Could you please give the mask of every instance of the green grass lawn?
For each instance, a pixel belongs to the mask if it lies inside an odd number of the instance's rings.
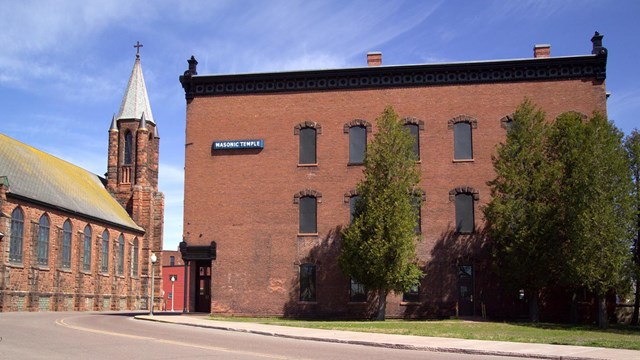
[[[252,322],[266,324],[336,330],[344,330],[379,333],[484,340],[589,346],[640,350],[640,327],[623,326],[613,325],[607,330],[601,330],[594,326],[541,323],[528,323],[480,322],[457,320],[427,321],[395,320],[387,320],[383,322],[369,321],[314,321],[273,318],[239,318],[213,317],[214,320]]]

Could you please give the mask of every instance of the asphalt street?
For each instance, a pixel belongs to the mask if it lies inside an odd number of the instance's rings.
[[[0,313],[0,359],[206,359],[356,359],[379,360],[399,359],[510,359],[501,357],[394,349],[293,339],[162,323],[134,320],[133,314],[115,313],[102,313],[45,312],[41,313]]]

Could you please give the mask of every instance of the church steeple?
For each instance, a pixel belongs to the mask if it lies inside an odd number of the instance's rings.
[[[117,116],[117,120],[126,119],[140,119],[143,112],[146,116],[146,121],[155,124],[152,113],[141,66],[140,59],[139,48],[143,46],[139,42],[133,46],[137,48],[136,58],[122,102]]]

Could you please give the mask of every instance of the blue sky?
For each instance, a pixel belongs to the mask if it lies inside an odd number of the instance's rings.
[[[186,103],[177,77],[187,69],[187,60],[192,54],[198,59],[198,74],[217,74],[365,66],[368,51],[382,51],[384,65],[521,58],[531,58],[534,44],[551,44],[551,56],[583,55],[591,52],[591,37],[596,30],[604,35],[603,44],[609,51],[606,85],[611,96],[608,102],[608,115],[625,134],[640,124],[640,1],[631,0],[533,1],[498,0],[402,1],[376,0],[354,1],[263,1],[167,0],[145,1],[123,0],[80,0],[30,1],[0,0],[0,132],[48,152],[98,174],[105,174],[108,132],[111,117],[118,110],[135,57],[134,43],[142,42],[141,61],[152,108],[161,138],[160,163],[160,190],[165,193],[165,249],[176,249],[182,233],[184,139]]]

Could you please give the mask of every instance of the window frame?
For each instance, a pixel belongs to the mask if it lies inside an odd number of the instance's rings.
[[[299,302],[317,302],[317,265],[310,263],[305,263],[299,265]]]
[[[132,132],[128,129],[127,129],[124,135],[124,143],[123,160],[122,164],[125,165],[132,165],[133,161],[133,136]]]
[[[455,194],[455,227],[456,233],[463,234],[471,234],[475,232],[475,201],[473,193],[463,192]],[[464,206],[468,206],[470,208],[464,208]],[[464,200],[468,203],[463,203]],[[471,227],[469,229],[469,222]],[[468,220],[469,216],[471,220]]]
[[[82,268],[84,272],[91,272],[91,256],[92,248],[91,250],[92,234],[92,230],[90,225],[86,225],[83,232],[83,268]]]
[[[421,161],[420,148],[420,125],[412,122],[405,122],[403,125],[404,128],[408,130],[410,134],[414,139],[414,143],[413,150],[414,154],[416,157],[415,161]]]
[[[366,157],[367,145],[367,134],[368,130],[366,125],[361,124],[350,126],[348,131],[349,137],[349,160],[348,165],[363,165]],[[356,143],[357,140],[361,140],[362,144]],[[354,129],[358,128],[359,133],[356,133]],[[363,137],[362,139],[359,137]]]
[[[102,234],[102,241],[101,266],[101,270],[102,274],[108,274],[109,272],[109,258],[110,250],[109,252],[110,242],[109,233],[107,229],[105,229]]]
[[[304,195],[299,198],[299,225],[298,234],[318,234],[318,223],[317,219],[318,211],[318,197],[311,195]],[[313,211],[310,214],[306,213],[308,211]],[[309,223],[310,220],[313,223]]]
[[[473,127],[471,122],[465,121],[460,121],[453,124],[454,136],[454,160],[459,161],[469,161],[474,159],[473,148]]]
[[[408,291],[404,291],[402,295],[402,302],[405,303],[420,303],[420,283],[413,285]]]
[[[124,268],[125,246],[125,242],[123,234],[121,233],[118,238],[117,241],[118,250],[117,253],[117,262],[116,266],[117,268],[117,275],[119,276],[123,276],[124,274]]]
[[[61,268],[66,269],[70,269],[71,267],[72,246],[72,242],[73,226],[70,220],[68,218],[63,224],[62,249]]]
[[[298,164],[302,166],[313,166],[318,164],[317,157],[317,145],[318,131],[316,128],[309,126],[305,126],[300,128],[299,133],[299,151]]]
[[[137,277],[138,275],[139,259],[139,241],[137,237],[135,237],[133,241],[132,251],[131,262],[131,276],[133,277]]]
[[[36,260],[38,266],[42,266],[46,267],[49,263],[50,233],[50,222],[49,218],[46,213],[40,217],[38,222],[37,241],[37,256]]]
[[[12,212],[10,226],[10,240],[9,261],[12,263],[22,263],[23,259],[24,243],[24,212],[20,207],[16,207]]]
[[[350,278],[349,297],[349,302],[358,303],[367,302],[368,298],[368,292],[366,287],[352,278]],[[354,290],[355,287],[355,292]]]

